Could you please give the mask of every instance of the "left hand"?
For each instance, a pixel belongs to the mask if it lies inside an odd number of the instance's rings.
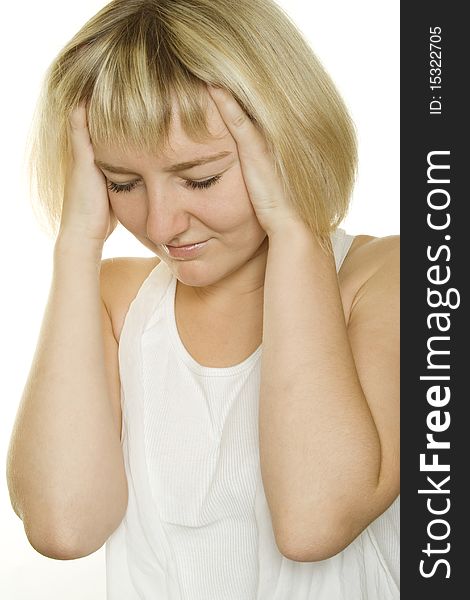
[[[222,119],[236,142],[244,180],[259,223],[269,236],[293,222],[303,224],[302,220],[285,196],[281,182],[275,170],[274,164],[265,139],[230,92],[222,88],[217,88],[207,85],[208,91],[217,107]]]

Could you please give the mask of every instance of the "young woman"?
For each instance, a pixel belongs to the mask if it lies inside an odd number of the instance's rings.
[[[339,226],[347,211],[357,165],[354,128],[337,90],[294,25],[272,0],[114,0],[81,29],[50,66],[38,110],[32,160],[42,208],[56,236],[52,287],[37,348],[11,438],[7,477],[13,506],[33,547],[49,558],[83,558],[106,544],[108,598],[112,600],[162,599],[221,600],[396,600],[398,596],[399,434],[399,237],[350,236]],[[102,259],[103,246],[118,221],[156,255],[153,259]]]

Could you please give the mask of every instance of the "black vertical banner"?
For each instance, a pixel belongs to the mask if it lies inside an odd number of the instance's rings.
[[[470,371],[469,281],[470,277],[470,200],[467,182],[470,173],[468,101],[466,87],[469,72],[468,21],[464,16],[465,3],[429,1],[421,4],[401,2],[401,387],[401,596],[404,600],[469,598],[470,493],[468,489],[470,453],[470,397],[466,379]]]

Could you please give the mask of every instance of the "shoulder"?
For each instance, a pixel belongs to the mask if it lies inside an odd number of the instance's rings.
[[[390,277],[399,278],[400,244],[400,235],[394,235],[379,237],[368,235],[356,235],[338,273],[338,278],[343,296],[348,307],[348,316],[358,298],[368,287],[367,282],[378,280],[378,274],[388,272]]]
[[[351,258],[351,262],[348,267],[351,271],[351,277],[354,281],[347,324],[350,336],[376,336],[380,334],[382,340],[391,344],[399,341],[400,295],[400,235],[391,235],[385,237],[372,239],[359,248]]]
[[[399,288],[400,254],[400,235],[391,235],[384,237],[378,237],[371,240],[362,246],[354,258],[358,284],[355,295],[354,302],[360,299],[361,296],[369,292],[376,294],[382,294],[398,292]]]
[[[142,284],[151,272],[159,263],[160,258],[156,257],[120,257],[105,259],[101,261],[101,272],[100,276],[101,284],[101,295],[112,321],[114,335],[117,341],[119,341],[121,330],[130,304],[137,294]]]
[[[355,237],[345,258],[340,271],[343,277],[349,276],[354,276],[358,282],[362,283],[370,277],[383,265],[385,261],[395,258],[399,260],[400,244],[400,235],[391,235],[383,237],[378,237],[360,234]]]

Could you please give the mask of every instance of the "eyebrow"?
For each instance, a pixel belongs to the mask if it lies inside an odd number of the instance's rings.
[[[164,171],[169,172],[176,172],[186,170],[218,160],[232,154],[230,151],[223,151],[216,154],[205,156],[189,161],[178,163],[165,168]],[[139,175],[134,173],[128,169],[120,166],[115,166],[99,160],[95,160],[95,164],[106,171],[118,174],[133,175]]]

